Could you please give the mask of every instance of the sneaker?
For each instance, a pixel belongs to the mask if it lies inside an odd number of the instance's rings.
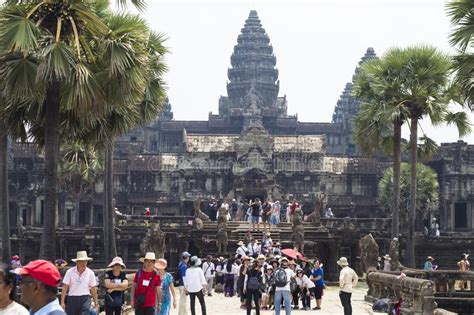
[[[210,293],[207,294],[208,296],[212,296],[212,294]]]
[[[299,310],[299,307],[298,306],[294,306],[293,309],[295,310]]]
[[[319,310],[322,308],[317,306],[312,309],[314,310]]]

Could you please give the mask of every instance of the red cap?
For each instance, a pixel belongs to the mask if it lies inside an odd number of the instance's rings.
[[[61,279],[60,273],[57,269],[51,262],[44,260],[36,260],[29,263],[23,267],[15,270],[15,273],[21,275],[28,275],[36,280],[41,282],[48,286],[53,287],[58,287],[60,283]]]

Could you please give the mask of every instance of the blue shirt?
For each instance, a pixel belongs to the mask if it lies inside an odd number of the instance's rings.
[[[433,271],[433,269],[432,262],[430,261],[426,261],[424,265],[424,271]]]
[[[183,277],[185,276],[187,268],[187,265],[185,261],[181,261],[178,267],[179,273],[179,282],[178,287],[184,286]]]
[[[56,299],[51,302],[47,304],[37,311],[33,313],[32,311],[31,314],[33,315],[46,315],[56,312],[55,314],[66,314],[60,305],[58,299]]]
[[[322,268],[313,269],[312,274],[313,278],[315,278],[319,276],[322,277],[318,280],[315,280],[315,285],[320,286],[324,286],[324,282],[323,278],[324,276],[324,272]]]

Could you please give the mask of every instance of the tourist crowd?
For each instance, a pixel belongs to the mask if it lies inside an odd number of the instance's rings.
[[[149,252],[139,260],[144,266],[128,277],[124,270],[125,265],[121,257],[116,257],[111,261],[105,274],[103,283],[99,283],[97,276],[87,265],[93,259],[84,251],[79,251],[73,261],[76,265],[65,272],[66,261],[58,258],[54,263],[44,260],[35,260],[22,267],[19,257],[13,256],[10,265],[0,264],[0,314],[21,315],[85,315],[96,314],[100,311],[98,289],[102,285],[105,311],[107,315],[121,315],[124,308],[126,298],[125,293],[131,286],[130,304],[134,309],[136,315],[169,315],[171,307],[178,308],[178,314],[183,315],[188,314],[188,295],[191,314],[195,315],[196,297],[200,304],[202,315],[206,314],[205,294],[210,296],[215,292],[222,292],[225,297],[238,296],[243,309],[249,314],[253,308],[258,315],[261,309],[274,309],[278,315],[283,307],[286,314],[290,314],[292,309],[311,309],[311,301],[315,299],[314,310],[320,310],[324,288],[324,274],[323,265],[318,258],[310,260],[302,256],[298,256],[293,259],[270,253],[250,253],[248,246],[241,255],[243,249],[239,247],[236,254],[226,259],[207,256],[203,264],[200,258],[187,252],[182,253],[180,262],[174,274],[167,272],[167,260],[156,258],[155,253]],[[341,257],[337,263],[341,266],[340,283],[340,298],[346,314],[351,314],[350,298],[353,286],[357,284],[358,277],[350,267],[346,258]],[[22,294],[19,303],[16,296],[18,288]],[[175,291],[175,286],[179,291],[179,302]],[[62,283],[62,289],[58,300],[58,293]],[[61,271],[65,271],[63,278]]]

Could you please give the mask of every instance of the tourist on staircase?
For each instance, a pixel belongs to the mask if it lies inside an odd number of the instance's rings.
[[[203,270],[200,268],[201,264],[201,260],[196,256],[192,256],[190,260],[190,267],[186,270],[186,274],[183,279],[184,281],[185,293],[190,295],[190,301],[191,315],[195,315],[195,300],[197,296],[201,306],[201,314],[206,315],[206,308],[204,296],[207,283],[204,274]]]
[[[272,227],[276,226],[279,222],[281,207],[280,203],[277,199],[272,205],[272,208],[270,218],[270,232],[272,228]]]
[[[263,285],[263,278],[260,265],[257,260],[254,260],[245,277],[244,284],[244,293],[246,296],[246,305],[247,315],[251,315],[252,305],[252,301],[254,302],[256,313],[256,315],[260,315],[260,297],[261,293],[260,290]]]
[[[238,219],[238,214],[239,206],[236,200],[237,199],[232,199],[232,201],[230,205],[232,221],[237,221]]]
[[[263,236],[261,246],[261,253],[265,255],[268,255],[272,253],[273,241],[272,241],[270,232],[266,232]]]
[[[261,208],[262,205],[259,199],[257,198],[256,197],[255,201],[250,204],[251,210],[251,217],[252,231],[255,232],[255,226],[257,226],[257,230],[260,231],[260,223],[262,211]]]
[[[261,206],[261,220],[263,224],[263,230],[269,232],[270,230],[271,225],[270,224],[270,219],[272,211],[273,206],[272,205],[271,200],[267,198],[263,204]]]

